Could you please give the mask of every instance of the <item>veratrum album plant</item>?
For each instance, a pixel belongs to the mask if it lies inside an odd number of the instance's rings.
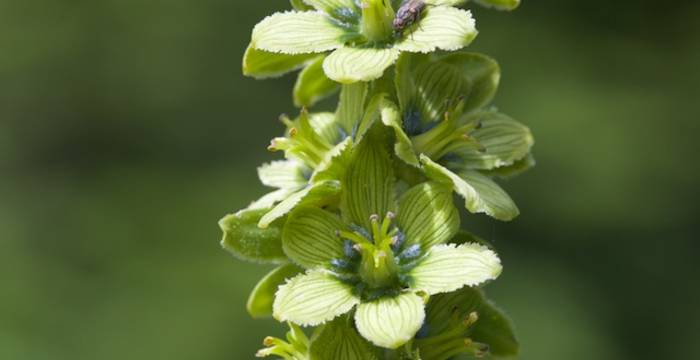
[[[520,213],[512,200],[494,180],[509,178],[533,167],[533,138],[528,128],[492,106],[500,76],[499,65],[488,56],[464,50],[477,36],[475,22],[465,0],[291,0],[292,9],[270,15],[256,25],[243,60],[243,73],[256,78],[271,78],[301,69],[293,93],[293,101],[300,109],[296,117],[281,116],[285,134],[272,140],[268,150],[283,152],[285,158],[263,165],[257,170],[262,183],[274,189],[244,209],[221,219],[222,246],[240,259],[278,266],[260,281],[248,299],[248,312],[254,317],[272,317],[290,326],[285,338],[267,337],[257,356],[299,360],[398,359],[441,360],[478,357],[515,358],[519,348],[509,318],[484,296],[483,286],[497,279],[504,268],[493,246],[460,227],[460,208],[503,221],[513,220]],[[336,112],[313,112],[317,101],[340,93]],[[477,0],[478,4],[509,11],[519,6],[519,0]]]

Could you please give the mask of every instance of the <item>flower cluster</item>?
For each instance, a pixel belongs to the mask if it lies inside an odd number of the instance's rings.
[[[463,0],[291,0],[294,10],[268,16],[255,27],[243,63],[243,73],[259,78],[278,76],[302,68],[294,90],[294,103],[301,108],[297,118],[281,117],[286,133],[272,140],[268,150],[284,152],[284,159],[262,165],[257,171],[263,184],[274,189],[244,209],[221,220],[223,247],[240,259],[279,265],[258,283],[248,300],[248,312],[255,317],[271,316],[290,325],[286,340],[268,337],[258,355],[300,360],[351,359],[407,359],[446,360],[460,354],[475,356],[514,356],[519,348],[506,316],[486,299],[480,286],[497,278],[502,270],[501,260],[489,243],[461,229],[459,207],[454,204],[454,194],[460,195],[469,213],[481,213],[506,222],[519,215],[518,207],[495,180],[519,174],[535,165],[531,152],[534,141],[529,129],[491,106],[500,80],[499,64],[485,55],[462,51],[477,35],[474,21]],[[335,112],[310,112],[312,105],[339,91],[339,102]],[[481,4],[507,10],[517,8],[519,0],[479,0]],[[315,328],[309,337],[299,326]]]

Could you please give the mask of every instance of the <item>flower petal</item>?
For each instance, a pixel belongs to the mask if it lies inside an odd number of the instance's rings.
[[[426,257],[414,268],[408,274],[411,279],[413,289],[425,291],[430,295],[440,293],[450,292],[466,286],[474,286],[489,280],[495,280],[502,271],[500,260],[494,252],[486,247],[478,244],[465,244],[457,246],[453,244],[445,244],[432,247]]]
[[[245,209],[234,214],[228,215],[219,221],[219,225],[223,233],[223,237],[221,241],[221,246],[238,258],[249,261],[268,263],[282,263],[288,261],[282,249],[281,234],[283,225],[281,222],[275,223],[265,229],[260,229],[256,225],[262,216],[270,210],[268,209]]]
[[[350,84],[343,84],[341,90],[339,98],[339,104],[336,113],[336,117],[338,122],[342,127],[346,134],[350,135],[355,127],[360,121],[364,113],[365,105],[368,89],[367,83],[361,82]]]
[[[328,56],[324,62],[323,67],[326,74],[329,78],[341,83],[352,83],[360,81],[366,82],[380,78],[384,73],[385,69],[392,65],[397,59],[400,53],[397,49],[354,48],[348,47],[344,47],[335,51]]]
[[[348,137],[328,152],[323,160],[317,167],[311,179],[312,184],[322,181],[335,180],[342,180],[349,165],[352,147],[352,139]]]
[[[252,35],[251,46],[257,49],[272,52],[292,54],[317,53],[335,49],[343,45],[342,38],[345,34],[345,30],[334,24],[332,19],[322,12],[291,12],[277,13],[267,17],[255,26]]]
[[[272,222],[288,213],[299,205],[321,204],[328,201],[340,192],[340,185],[338,181],[324,181],[310,185],[303,189],[289,196],[262,217],[257,226],[264,228],[268,227]]]
[[[487,151],[483,152],[473,149],[461,149],[456,153],[460,156],[459,164],[463,169],[488,170],[512,165],[526,157],[534,144],[534,139],[529,128],[504,114],[493,112],[489,112],[481,114],[476,114],[482,126],[471,134]]]
[[[314,7],[315,8],[335,17],[342,20],[348,20],[360,17],[360,12],[356,1],[352,0],[304,0],[304,2]]]
[[[366,229],[371,229],[370,216],[375,215],[383,216],[389,212],[395,210],[394,175],[392,163],[389,154],[385,148],[385,140],[371,130],[359,144],[355,146],[351,159],[344,178],[343,189],[341,196],[341,209],[344,217],[355,224],[362,226]]]
[[[294,102],[297,107],[308,107],[312,106],[321,100],[335,93],[339,88],[339,84],[329,79],[324,72],[322,66],[325,56],[319,56],[314,60],[305,68],[300,73],[295,84],[293,92]]]
[[[426,8],[424,18],[419,23],[415,25],[415,30],[405,32],[403,40],[396,44],[395,48],[402,51],[428,53],[438,49],[450,51],[458,50],[469,45],[478,33],[475,27],[475,23],[470,11],[450,7],[440,6]]]
[[[422,325],[425,318],[425,312],[423,299],[410,291],[396,297],[384,298],[371,302],[359,304],[355,316],[355,320],[358,331],[362,336],[378,346],[391,349],[395,349],[412,339]]]
[[[349,311],[361,301],[353,293],[353,287],[343,283],[333,276],[323,271],[315,270],[292,278],[284,285],[280,286],[277,292],[273,306],[273,315],[279,321],[288,321],[305,326],[316,326],[332,319]]]
[[[384,100],[381,109],[381,118],[384,125],[393,129],[395,136],[394,150],[397,156],[408,164],[418,167],[419,163],[418,159],[414,151],[411,141],[403,129],[402,122],[402,118],[398,107],[392,102],[388,100]]]
[[[294,262],[306,268],[328,267],[332,259],[341,258],[343,254],[343,240],[335,234],[339,230],[345,230],[345,225],[337,216],[322,209],[311,207],[303,207],[295,210],[288,218],[282,234],[282,243],[285,254]]]
[[[249,45],[244,55],[242,67],[243,74],[258,79],[272,78],[281,76],[285,74],[302,68],[314,58],[319,55],[313,54],[304,54],[292,55],[269,52],[262,50],[258,50]]]
[[[349,317],[343,316],[325,325],[312,342],[309,350],[312,359],[327,360],[378,360],[377,351],[367,340],[360,336],[354,328]]]
[[[260,280],[251,293],[248,299],[246,307],[249,314],[254,318],[258,318],[267,317],[272,315],[272,307],[275,293],[280,285],[284,283],[288,279],[300,273],[303,270],[294,264],[285,264],[273,270]]]
[[[425,172],[428,177],[439,181],[451,182],[454,186],[454,190],[465,199],[465,205],[468,210],[473,213],[484,213],[497,219],[504,221],[510,221],[519,215],[519,210],[508,194],[494,182],[489,178],[475,171],[461,171],[459,175],[432,161],[427,156],[421,155],[421,162],[423,163]]]
[[[463,4],[467,2],[467,0],[424,0],[425,4],[429,5],[438,6],[457,6]]]
[[[258,175],[262,183],[266,186],[283,189],[299,189],[306,185],[307,181],[304,175],[306,169],[304,165],[294,160],[280,160],[264,164],[258,168]]]
[[[447,242],[458,232],[460,223],[459,213],[453,204],[451,187],[443,183],[435,182],[427,182],[413,187],[403,194],[399,202],[399,209],[397,221],[399,227],[406,237],[406,246],[415,244],[419,244],[424,249],[430,248],[431,246]]]

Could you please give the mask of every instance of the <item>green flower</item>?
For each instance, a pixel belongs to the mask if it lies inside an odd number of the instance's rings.
[[[257,24],[253,31],[249,51],[256,51],[244,61],[244,70],[257,67],[257,63],[278,62],[289,65],[286,69],[294,69],[312,58],[308,54],[331,53],[321,60],[323,69],[328,78],[343,83],[375,80],[382,76],[385,69],[394,64],[402,52],[427,53],[439,50],[458,50],[470,44],[477,34],[471,12],[453,7],[464,2],[457,0],[425,0],[426,5],[416,22],[397,32],[392,25],[395,15],[394,8],[401,5],[399,1],[378,0],[303,0],[314,9],[310,11],[292,11],[273,14]],[[280,60],[273,59],[279,55],[285,56]],[[278,74],[271,70],[272,75]]]
[[[497,358],[513,358],[518,355],[519,347],[510,320],[502,311],[487,299],[481,290],[467,287],[457,291],[432,297],[426,308],[426,321],[416,337],[415,345],[419,350],[422,358],[428,360],[445,360],[452,359],[460,354],[465,354],[480,358],[488,354]]]
[[[354,148],[350,166],[345,174],[339,216],[334,210],[308,206],[298,207],[287,218],[282,234],[282,246],[285,253],[293,262],[307,269],[305,273],[292,278],[278,289],[273,305],[273,315],[279,320],[309,326],[323,324],[356,308],[353,319],[360,335],[380,347],[394,349],[411,340],[422,325],[425,318],[424,304],[427,296],[454,291],[465,286],[474,286],[496,278],[502,270],[499,258],[494,252],[482,245],[469,243],[459,245],[446,243],[459,231],[459,213],[453,205],[450,188],[439,182],[426,182],[408,189],[397,199],[391,160],[383,146],[385,142],[378,131],[370,131],[362,142]]]
[[[340,191],[339,179],[343,172],[345,155],[351,149],[352,140],[344,136],[332,113],[309,114],[303,109],[298,119],[292,120],[283,115],[282,120],[287,127],[286,136],[273,139],[269,147],[270,151],[284,151],[286,159],[265,164],[258,169],[258,174],[263,184],[277,189],[251,204],[248,209],[271,209],[260,220],[259,225],[264,228],[290,211],[296,206],[302,204],[321,204],[334,198]]]
[[[481,54],[458,52],[445,55],[403,55],[396,66],[395,91],[399,106],[387,101],[384,105],[382,122],[394,130],[396,140],[395,153],[408,164],[421,169],[428,178],[451,184],[456,192],[466,199],[466,209],[474,213],[484,213],[501,220],[511,220],[519,214],[519,210],[512,200],[491,178],[512,176],[532,166],[534,162],[530,152],[534,142],[531,132],[526,126],[495,110],[487,108],[495,95],[500,77],[500,70],[497,63],[488,57]]]

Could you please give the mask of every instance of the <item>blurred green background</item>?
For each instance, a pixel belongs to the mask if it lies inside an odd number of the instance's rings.
[[[271,320],[253,321],[244,310],[247,294],[268,267],[238,262],[219,248],[218,218],[244,206],[265,191],[256,179],[255,166],[277,156],[264,151],[269,139],[283,130],[276,116],[294,110],[289,97],[294,76],[259,82],[240,75],[240,60],[254,24],[268,14],[287,7],[287,1],[182,0],[0,0],[0,359],[250,359],[265,335],[282,335],[282,329]],[[506,184],[524,214],[511,224],[470,215],[465,225],[498,245],[506,267],[502,278],[489,287],[489,293],[517,322],[525,360],[700,359],[700,301],[697,229],[700,171],[698,164],[700,56],[700,5],[696,2],[526,0],[518,11],[509,14],[475,8],[480,35],[472,48],[494,56],[503,66],[502,87],[496,102],[501,109],[531,126],[535,134],[538,168]]]

